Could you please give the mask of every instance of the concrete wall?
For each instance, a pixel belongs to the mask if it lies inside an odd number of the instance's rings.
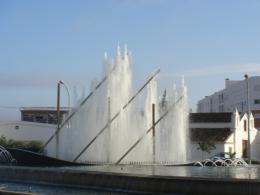
[[[218,173],[212,169],[212,174],[209,169],[205,169],[200,167],[169,167],[165,166],[160,168],[158,174],[155,167],[150,167],[148,172],[130,172],[124,170],[132,170],[118,167],[118,170],[114,169],[111,173],[107,167],[98,171],[90,171],[82,169],[54,168],[35,167],[1,166],[0,169],[0,181],[19,182],[38,184],[42,184],[71,187],[79,187],[82,189],[102,189],[109,192],[113,191],[117,194],[123,193],[150,194],[189,194],[196,195],[200,194],[215,195],[260,195],[260,181],[256,175],[252,175],[256,172],[255,168],[245,168],[244,171],[247,174],[241,174],[241,168],[234,170],[231,172],[223,168],[218,168]]]
[[[25,141],[34,140],[38,140],[44,142],[46,142],[49,137],[53,134],[56,128],[56,125],[47,124],[30,122],[18,121],[14,121],[16,122],[1,122],[0,125],[0,136],[4,136],[8,139],[21,140]]]

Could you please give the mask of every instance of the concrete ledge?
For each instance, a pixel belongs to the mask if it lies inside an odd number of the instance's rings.
[[[15,191],[14,191],[0,190],[0,195],[38,195],[34,193],[19,192]]]
[[[90,171],[84,171],[68,169],[19,167],[14,167],[2,166],[0,169],[0,180],[5,181],[16,181],[34,183],[54,184],[85,188],[99,188],[112,190],[133,191],[151,193],[155,194],[168,193],[201,194],[223,194],[249,195],[260,194],[260,180],[246,179],[206,178],[190,177],[160,176],[137,175],[117,173]]]

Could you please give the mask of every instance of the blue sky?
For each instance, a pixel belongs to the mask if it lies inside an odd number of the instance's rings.
[[[121,0],[46,0],[42,1],[28,0],[1,0],[0,6],[0,106],[14,106],[13,110],[0,107],[0,120],[12,120],[20,117],[16,107],[24,106],[54,106],[56,102],[56,84],[58,80],[63,79],[71,86],[75,85],[88,88],[90,80],[94,77],[100,78],[102,71],[102,60],[105,50],[113,57],[118,43],[122,46],[126,43],[133,54],[134,62],[133,66],[136,83],[140,83],[157,67],[161,68],[160,82],[162,87],[179,80],[181,75],[185,76],[188,86],[190,106],[194,109],[197,101],[203,97],[223,88],[225,78],[236,79],[242,79],[245,72],[252,76],[260,74],[260,11],[260,1],[256,0]]]

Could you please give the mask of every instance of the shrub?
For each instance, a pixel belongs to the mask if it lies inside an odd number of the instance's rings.
[[[35,140],[29,141],[25,141],[9,139],[8,140],[3,136],[1,136],[0,139],[0,145],[6,148],[17,148],[24,149],[35,152],[39,152],[43,147],[43,143],[41,141]]]

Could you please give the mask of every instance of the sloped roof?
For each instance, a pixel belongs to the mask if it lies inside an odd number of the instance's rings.
[[[201,141],[207,141],[224,142],[232,133],[232,131],[228,128],[192,128],[191,131],[191,140],[196,142]]]
[[[190,122],[195,123],[216,123],[231,122],[232,120],[232,112],[220,112],[218,113],[190,113],[189,118]]]

